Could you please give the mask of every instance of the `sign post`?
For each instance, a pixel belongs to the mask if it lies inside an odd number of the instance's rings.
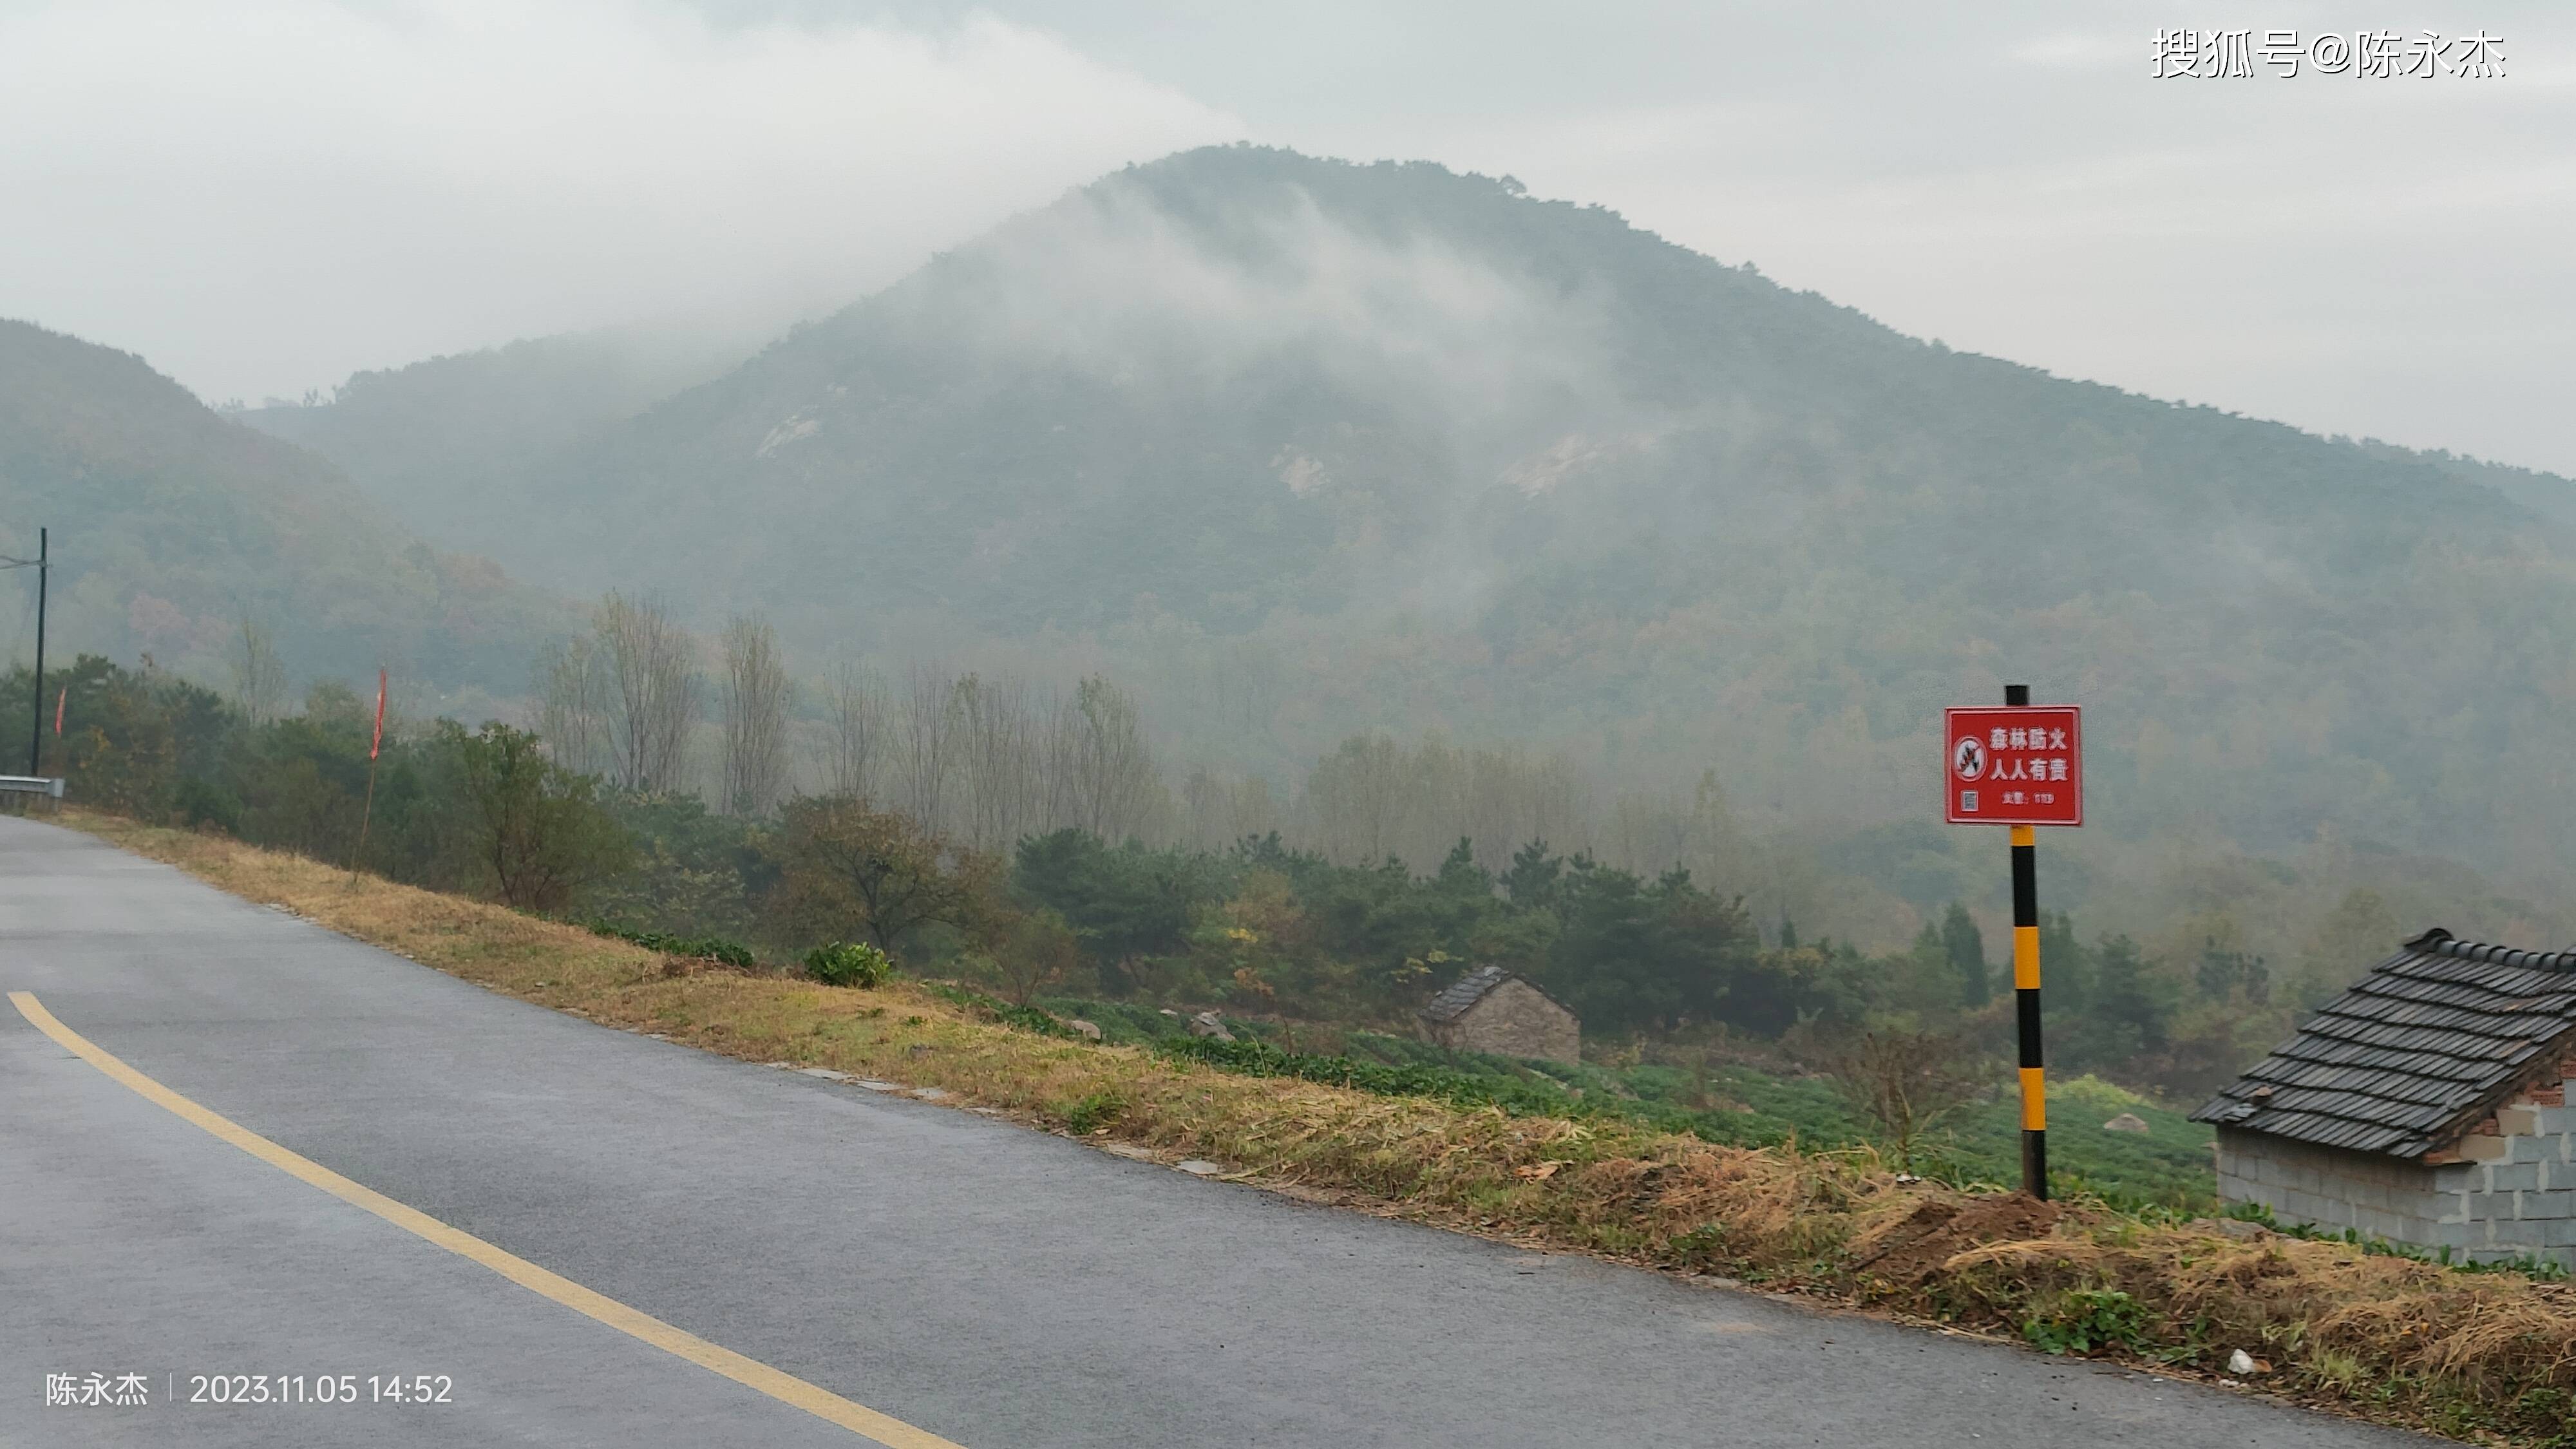
[[[2013,953],[2018,1029],[2024,1191],[2041,1200],[2048,1198],[2038,910],[2035,869],[2035,826],[2077,827],[2082,824],[2082,764],[2079,708],[2030,706],[2027,685],[2006,686],[2006,708],[1945,710],[1945,799],[1947,820],[1954,824],[1999,824],[2009,826],[2014,920]]]

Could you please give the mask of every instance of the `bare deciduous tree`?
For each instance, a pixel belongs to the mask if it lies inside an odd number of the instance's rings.
[[[844,661],[836,671],[831,691],[831,730],[828,763],[833,793],[864,802],[878,799],[889,761],[889,703],[882,679],[859,663]]]
[[[990,852],[1004,851],[1038,821],[1037,805],[1043,795],[1037,734],[1029,715],[1025,687],[1016,681],[969,674],[958,680],[954,689],[958,776],[964,797],[962,832],[973,849]]]
[[[793,691],[778,654],[774,630],[765,619],[737,615],[729,622],[723,638],[724,676],[723,687],[724,807],[736,813],[754,816],[766,815],[786,792],[786,721]]]
[[[1257,837],[1281,828],[1281,820],[1267,781],[1257,778],[1229,779],[1203,768],[1192,770],[1181,791],[1187,842],[1203,850],[1222,851],[1249,837]]]
[[[271,630],[244,616],[230,662],[234,680],[236,701],[250,725],[264,725],[276,719],[283,707],[287,685],[286,672]]]
[[[1102,677],[1082,679],[1067,709],[1072,713],[1071,822],[1105,840],[1120,841],[1150,824],[1161,789],[1143,734],[1140,715],[1133,698]]]
[[[834,795],[876,802],[976,852],[1004,853],[1025,836],[1073,825],[1115,839],[1156,828],[1167,803],[1134,700],[1104,679],[1087,679],[1070,700],[1033,687],[1025,678],[979,671],[957,674],[935,663],[914,663],[897,698],[874,672],[850,664],[839,669],[832,690],[826,762]]]
[[[1419,869],[1431,869],[1464,837],[1479,862],[1499,870],[1521,845],[1540,838],[1579,851],[1593,848],[1593,803],[1579,769],[1562,753],[1534,759],[1517,747],[1453,746],[1435,733],[1410,750],[1382,732],[1348,737],[1310,771],[1293,820],[1296,839],[1341,863],[1373,863],[1394,856]],[[1656,874],[1675,863],[1667,857],[1650,867]]]
[[[610,763],[608,720],[601,652],[594,638],[578,637],[550,646],[539,658],[535,683],[540,703],[535,727],[554,761],[576,774],[591,775],[606,773]]]
[[[1052,691],[1034,723],[1033,753],[1037,770],[1035,812],[1044,829],[1053,830],[1075,823],[1075,782],[1081,732],[1080,716],[1063,698],[1060,692]]]
[[[1408,761],[1393,738],[1374,733],[1347,738],[1309,774],[1304,802],[1314,840],[1327,857],[1343,863],[1376,863],[1401,850],[1396,831],[1408,811]]]
[[[952,767],[955,710],[954,683],[942,671],[917,663],[909,671],[906,696],[898,723],[896,770],[898,808],[923,829],[938,829]]]
[[[1831,1053],[1831,1068],[1838,1087],[1854,1107],[1878,1125],[1901,1170],[1911,1171],[1916,1145],[1923,1132],[1974,1096],[1986,1079],[1985,1065],[1956,1034],[1890,1025],[1856,1034]]]
[[[605,658],[608,688],[610,753],[621,784],[634,791],[668,791],[681,787],[689,731],[697,716],[699,680],[694,666],[692,641],[658,599],[631,601],[612,591],[598,609],[596,629]]]

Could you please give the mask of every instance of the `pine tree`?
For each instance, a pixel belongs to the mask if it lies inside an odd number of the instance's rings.
[[[1973,919],[1960,903],[1953,901],[1942,925],[1942,941],[1949,962],[1960,978],[1962,1004],[1970,1010],[1981,1008],[1990,1001],[1991,987],[1988,965],[1983,953],[1981,933]]]
[[[2166,983],[2151,979],[2149,969],[2136,943],[2123,935],[2101,939],[2095,951],[2097,969],[2091,1017],[2111,1029],[2115,1039],[2105,1044],[2105,1058],[2125,1057],[2134,1052],[2162,1052],[2168,1045],[2168,1028],[2176,1004]]]
[[[2091,952],[2080,944],[2069,914],[2042,912],[2039,940],[2045,997],[2050,1013],[2081,1013],[2092,1002],[2097,974]]]

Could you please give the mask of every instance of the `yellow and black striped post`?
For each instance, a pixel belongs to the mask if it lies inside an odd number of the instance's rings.
[[[2042,1034],[2039,926],[2035,871],[2035,830],[2030,825],[2015,825],[2010,831],[2013,914],[2013,965],[2018,1024],[2019,1085],[2021,1102],[2023,1190],[2043,1202],[2049,1196],[2045,1136],[2045,1091]],[[2006,706],[2025,707],[2030,703],[2028,685],[2006,685]]]

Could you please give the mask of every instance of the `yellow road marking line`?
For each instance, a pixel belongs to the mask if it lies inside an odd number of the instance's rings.
[[[952,1442],[846,1399],[813,1384],[702,1339],[562,1277],[359,1184],[250,1131],[158,1083],[66,1027],[29,992],[12,991],[8,999],[33,1026],[125,1087],[211,1134],[305,1182],[574,1311],[784,1403],[896,1449],[962,1449]]]

